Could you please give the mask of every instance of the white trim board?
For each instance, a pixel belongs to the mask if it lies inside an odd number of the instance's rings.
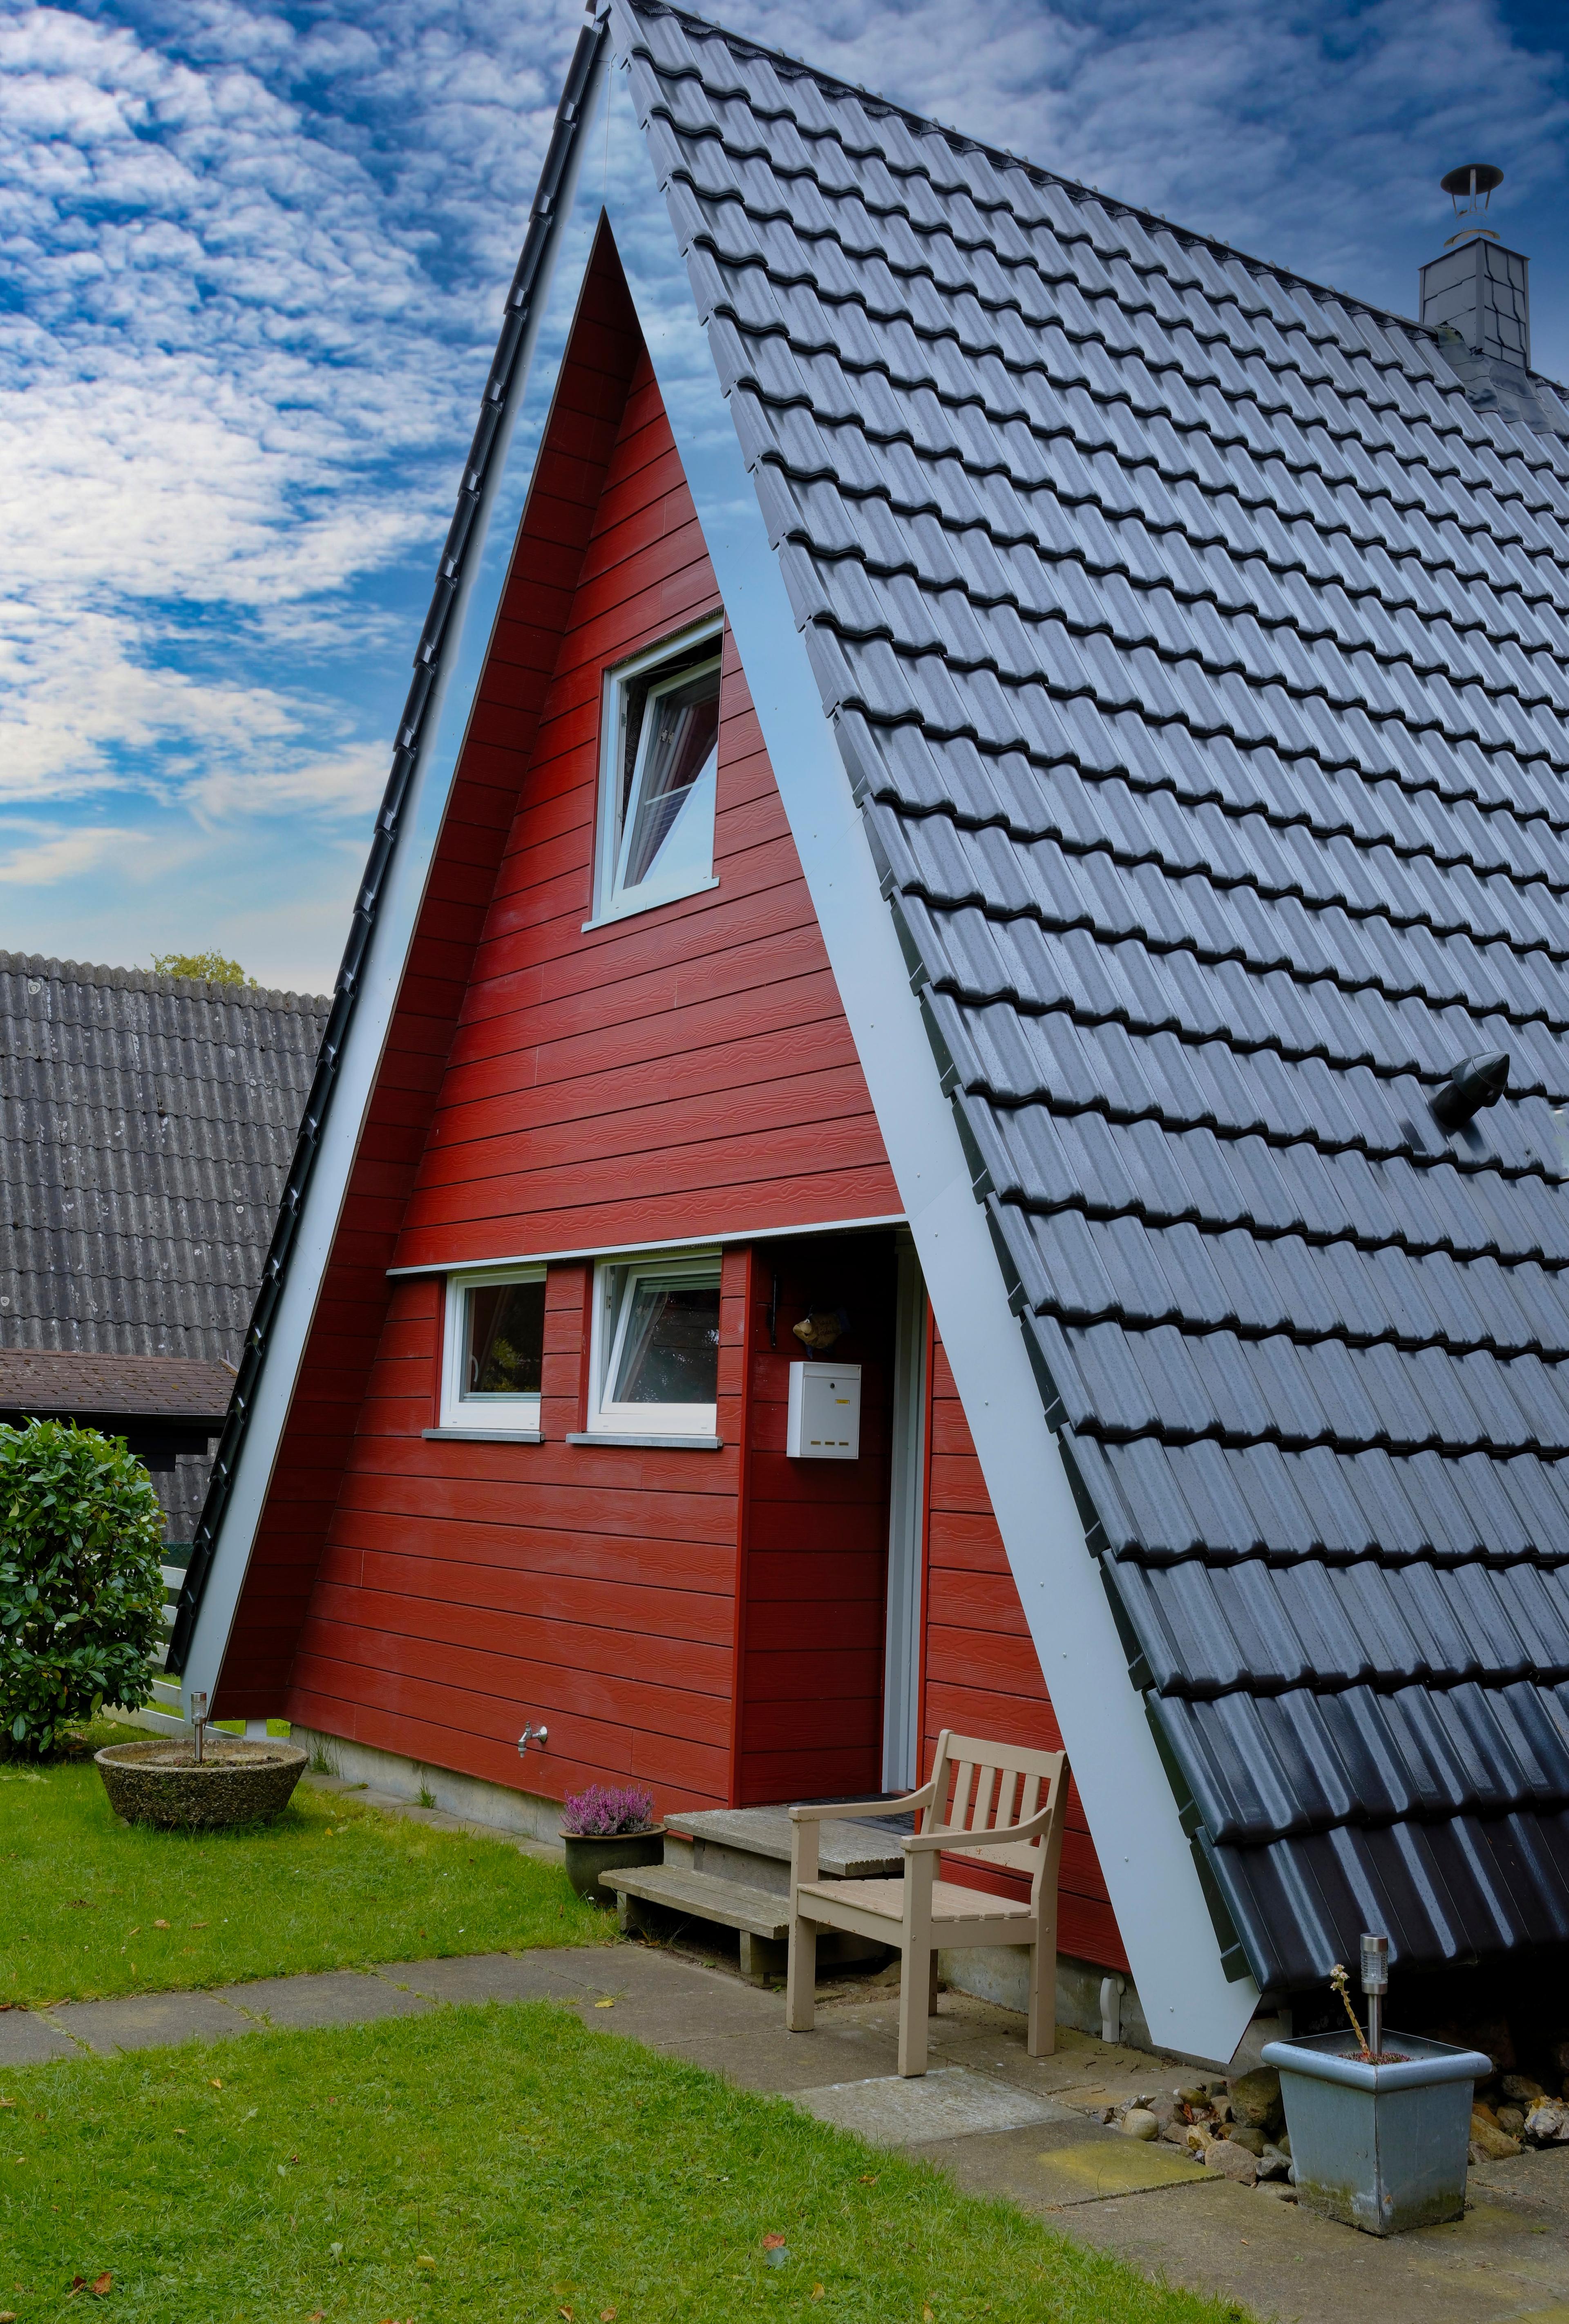
[[[624,60],[629,22],[612,1],[611,20],[618,61],[606,78],[605,201],[780,792],[1044,1676],[1048,1686],[1154,2041],[1191,2055],[1229,2060],[1260,1998],[1251,1978],[1228,1980],[1197,1869],[1095,1566],[958,1139],[851,789],[723,397],[675,237],[649,231],[668,212],[631,99]]]
[[[657,1251],[712,1249],[809,1235],[838,1234],[904,1225],[903,1213],[824,1222],[810,1221],[789,1225],[737,1229],[639,1242],[595,1243],[586,1246],[478,1259],[456,1258],[386,1269],[388,1278],[415,1277],[605,1258],[634,1257]]]

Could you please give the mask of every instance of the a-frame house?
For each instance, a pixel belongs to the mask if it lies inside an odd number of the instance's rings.
[[[448,544],[353,934],[182,1607],[174,1658],[222,1716],[289,1719],[374,1763],[450,1769],[537,1819],[586,1779],[647,1781],[663,1810],[853,1794],[908,1781],[942,1726],[1069,1748],[1076,1780],[1063,1875],[1063,1952],[1131,1977],[1150,2038],[1210,2058],[1380,1926],[1407,1974],[1569,1940],[1569,1419],[1564,1194],[1569,459],[1564,402],[1498,334],[1507,269],[1429,325],[1383,315],[982,147],[661,5],[612,0],[579,39]]]

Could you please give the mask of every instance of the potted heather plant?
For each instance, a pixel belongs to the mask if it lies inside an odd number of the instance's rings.
[[[652,1794],[642,1786],[610,1787],[594,1784],[578,1794],[568,1795],[562,1805],[561,1830],[568,1880],[580,1897],[603,1905],[611,1900],[599,1885],[602,1873],[662,1861],[663,1827],[654,1822]]]

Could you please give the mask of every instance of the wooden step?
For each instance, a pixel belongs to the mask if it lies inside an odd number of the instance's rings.
[[[729,1879],[716,1878],[682,1868],[657,1866],[620,1870],[602,1876],[602,1886],[622,1897],[629,1895],[685,1915],[729,1927],[766,1941],[783,1941],[789,1935],[788,1899]]]
[[[698,1842],[698,1861],[706,1850],[761,1858],[787,1868],[790,1860],[792,1831],[788,1807],[781,1805],[750,1809],[725,1809],[671,1813],[667,1820],[669,1828]],[[902,1874],[904,1863],[899,1831],[883,1825],[842,1819],[826,1819],[819,1826],[819,1876],[826,1878],[896,1877]]]

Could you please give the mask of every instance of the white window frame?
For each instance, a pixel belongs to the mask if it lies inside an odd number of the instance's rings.
[[[462,1270],[447,1276],[441,1380],[440,1425],[443,1430],[534,1434],[540,1431],[541,1399],[539,1395],[467,1394],[464,1383],[466,1296],[472,1290],[512,1284],[545,1283],[548,1269],[543,1266],[499,1266]]]
[[[713,657],[671,675],[669,685],[683,684],[721,663],[723,619],[711,618],[606,671],[604,683],[593,917],[583,925],[586,931],[718,887],[719,881],[711,865],[708,876],[660,885],[649,879],[624,894],[618,890],[618,869],[624,836],[619,807],[620,779],[624,751],[624,722],[627,687],[664,664],[711,641]],[[645,703],[644,724],[628,799],[629,810],[635,807],[651,727]],[[660,689],[651,685],[649,701]]]
[[[621,1437],[676,1436],[712,1439],[716,1434],[717,1405],[612,1403],[607,1391],[620,1359],[639,1281],[719,1285],[723,1256],[718,1247],[682,1251],[610,1256],[595,1262],[591,1341],[591,1388],[587,1428],[589,1434]],[[615,1272],[625,1269],[626,1281],[618,1316],[610,1313]]]

